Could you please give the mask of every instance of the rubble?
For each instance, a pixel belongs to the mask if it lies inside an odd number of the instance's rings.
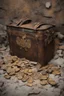
[[[64,35],[59,32],[56,33],[59,39],[63,39],[64,37]]]

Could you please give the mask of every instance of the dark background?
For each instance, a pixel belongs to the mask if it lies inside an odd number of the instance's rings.
[[[44,23],[48,23],[53,24],[57,26],[59,31],[61,31],[63,34],[64,26],[64,0],[0,0],[0,23],[4,24],[8,24],[10,21],[11,20],[15,18],[19,18],[26,17],[30,18],[34,21],[36,21]],[[46,2],[49,2],[47,1],[51,2],[51,6],[48,10],[45,6]]]

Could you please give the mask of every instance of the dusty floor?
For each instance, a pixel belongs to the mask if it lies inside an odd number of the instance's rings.
[[[3,71],[1,67],[1,64],[5,62],[3,61],[7,62],[5,63],[10,62],[5,58],[9,56],[10,56],[9,51],[10,50],[8,44],[8,43],[5,37],[6,37],[6,27],[2,25],[0,25],[0,96],[64,96],[64,49],[60,50],[62,49],[57,50],[56,54],[52,60],[51,59],[50,64],[54,64],[54,65],[58,67],[56,68],[60,68],[61,74],[62,75],[55,75],[50,73],[49,76],[51,78],[58,84],[53,86],[51,84],[47,84],[44,86],[43,86],[39,84],[39,80],[37,79],[34,85],[30,87],[28,86],[26,86],[26,82],[22,82],[22,80],[18,80],[17,76],[16,78],[15,75],[11,76],[11,78],[9,79],[5,79],[4,77],[4,73],[5,75],[6,71]]]

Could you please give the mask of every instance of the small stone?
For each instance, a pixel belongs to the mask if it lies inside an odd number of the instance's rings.
[[[55,75],[53,74],[49,74],[49,78],[55,79]]]
[[[63,57],[63,54],[59,54],[59,57]]]
[[[62,35],[61,32],[57,32],[57,36],[59,39],[63,39],[64,37],[63,33]]]
[[[45,6],[48,10],[52,5],[51,2],[46,2]]]
[[[14,81],[15,84],[18,83],[18,81],[17,77],[13,76],[11,76],[11,83],[13,84]],[[14,87],[15,86],[13,86],[13,87]]]
[[[63,66],[64,64],[64,59],[59,57],[58,59],[52,61],[55,65],[59,66]]]
[[[58,59],[59,57],[59,55],[57,53],[54,57],[54,59]]]
[[[57,50],[57,53],[60,54],[62,53],[62,50]]]

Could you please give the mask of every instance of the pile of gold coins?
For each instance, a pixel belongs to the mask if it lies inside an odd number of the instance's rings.
[[[11,57],[6,57],[4,61],[5,63],[2,65],[1,70],[2,68],[5,72],[4,76],[6,79],[10,79],[12,75],[13,76],[15,76],[19,79],[17,80],[22,80],[22,82],[26,82],[26,85],[32,87],[34,85],[34,81],[35,83],[38,79],[40,83],[40,85],[42,85],[43,86],[49,84],[53,86],[57,85],[57,81],[56,83],[55,81],[52,77],[51,79],[49,75],[52,74],[55,76],[58,75],[60,76],[61,74],[60,68],[59,68],[56,66],[52,64],[48,64],[48,65],[42,67],[42,65],[36,62],[33,62],[28,60],[24,58],[19,58],[16,56],[9,56]]]

